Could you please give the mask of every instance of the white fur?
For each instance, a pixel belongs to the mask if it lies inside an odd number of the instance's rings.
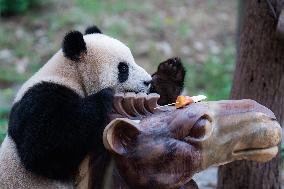
[[[80,77],[77,75],[79,74],[76,66],[74,62],[72,62],[64,57],[62,51],[59,51],[37,72],[27,81],[24,83],[18,92],[14,100],[14,103],[19,101],[28,89],[32,87],[36,84],[45,81],[63,85],[73,90],[83,97],[83,91],[82,87],[80,84]]]
[[[113,88],[117,92],[122,92],[128,90],[133,90],[139,92],[146,92],[149,90],[149,86],[145,86],[142,82],[151,80],[151,76],[141,67],[136,64],[129,48],[121,42],[103,34],[91,34],[83,36],[87,47],[87,53],[82,54],[80,62],[74,62],[65,58],[61,50],[54,55],[50,60],[21,87],[14,101],[15,102],[19,101],[29,88],[42,81],[48,81],[66,86],[72,89],[82,96],[84,95],[83,91],[83,87],[85,87],[88,95],[99,91],[102,89],[109,87]],[[123,83],[118,83],[118,71],[117,67],[120,62],[126,62],[129,67],[129,77],[127,81]],[[80,86],[82,77],[84,86]]]
[[[129,48],[118,40],[102,34],[92,34],[84,36],[85,41],[87,45],[87,53],[81,58],[86,64],[79,64],[80,71],[82,74],[87,91],[88,95],[93,92],[97,92],[104,88],[109,87],[113,88],[118,92],[122,92],[126,90],[133,90],[139,92],[147,92],[149,88],[142,83],[142,82],[151,80],[151,76],[142,68],[136,64]],[[123,83],[118,83],[118,71],[117,67],[120,62],[126,62],[129,67],[129,77],[127,81]]]

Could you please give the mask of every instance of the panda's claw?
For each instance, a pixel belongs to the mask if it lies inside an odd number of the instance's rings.
[[[175,58],[171,58],[161,63],[160,64],[158,68],[157,75],[158,73],[159,77],[167,79],[170,79],[177,82],[183,82],[185,74],[185,70],[183,66],[180,58],[178,57],[173,57]]]
[[[113,104],[114,95],[114,91],[113,90],[109,88],[104,88],[106,89],[103,89],[97,93],[94,94],[86,98],[91,99],[92,102],[93,100],[95,101],[90,103],[95,103],[99,105],[99,106],[102,110],[102,112],[106,112],[107,114],[111,112]]]
[[[158,102],[159,105],[163,105],[168,104],[174,102],[177,96],[182,92],[184,83],[185,74],[185,70],[183,66],[180,58],[176,57],[167,60],[159,64],[158,71],[152,75],[152,81],[150,91],[152,93],[157,93],[161,96]]]

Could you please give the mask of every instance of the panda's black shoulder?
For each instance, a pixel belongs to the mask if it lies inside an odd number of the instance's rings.
[[[107,98],[111,95],[108,90],[97,93],[86,98],[82,98],[74,91],[66,86],[48,82],[43,82],[34,85],[27,91],[19,101],[14,104],[10,113],[8,131],[8,135],[12,138],[15,143],[21,162],[28,171],[53,179],[60,180],[69,180],[74,176],[80,163],[86,155],[90,149],[95,148],[98,150],[103,150],[103,145],[101,140],[102,134],[107,118],[107,112],[105,104],[102,105],[98,102],[105,101],[113,102]]]
[[[64,104],[65,105],[60,107],[62,107],[74,105],[78,100],[80,97],[75,91],[68,87],[61,84],[58,84],[50,82],[40,82],[30,87],[18,101],[14,104],[12,108],[12,112],[14,111],[13,110],[20,106],[26,105],[30,105],[30,109],[35,107],[44,109],[46,111],[50,111],[54,110],[54,107],[56,107]],[[38,107],[40,105],[43,107]],[[31,109],[29,110],[33,110],[35,109]]]

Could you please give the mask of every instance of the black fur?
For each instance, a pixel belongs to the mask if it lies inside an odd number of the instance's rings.
[[[72,31],[66,35],[63,40],[62,47],[63,52],[65,57],[70,59],[74,61],[78,61],[80,58],[81,53],[86,51],[87,50],[85,41],[84,41],[82,33],[81,33],[78,31]]]
[[[85,35],[89,34],[100,33],[102,34],[101,30],[96,26],[92,26],[88,27],[85,31]]]
[[[103,150],[102,135],[104,128],[107,123],[108,115],[112,106],[113,93],[111,89],[105,89],[95,94],[82,98],[69,88],[56,84],[44,82],[36,85],[27,91],[20,101],[13,106],[10,116],[8,133],[15,142],[21,161],[26,169],[32,172],[52,179],[61,180],[67,180],[72,179],[80,163],[90,150]]]
[[[167,60],[159,64],[158,70],[152,75],[152,79],[150,91],[152,93],[156,93],[160,94],[160,98],[158,101],[158,105],[163,105],[175,102],[178,95],[182,92],[184,84],[185,72],[185,70],[180,59],[180,58],[175,57]]]
[[[119,71],[118,75],[118,79],[120,83],[122,83],[126,81],[127,81],[127,80],[129,76],[129,66],[124,62],[120,62],[118,66],[118,71]]]

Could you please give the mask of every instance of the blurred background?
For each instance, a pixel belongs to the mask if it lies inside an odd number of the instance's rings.
[[[210,100],[227,99],[229,95],[234,68],[235,58],[235,47],[237,12],[237,1],[233,0],[181,0],[177,1],[165,0],[146,0],[142,2],[138,0],[52,0],[45,1],[40,0],[0,0],[0,10],[1,14],[0,27],[0,142],[5,134],[7,123],[7,117],[14,95],[22,84],[26,80],[44,64],[56,52],[60,49],[62,40],[66,32],[73,30],[84,31],[87,26],[97,24],[104,33],[117,38],[129,46],[132,51],[137,63],[143,67],[150,73],[154,72],[160,62],[174,56],[180,56],[187,70],[186,91],[188,95],[206,94]]]
[[[177,1],[165,0],[83,0],[0,0],[0,125],[0,143],[5,135],[7,128],[7,119],[14,95],[22,84],[26,80],[44,64],[56,52],[60,49],[62,40],[66,32],[73,30],[84,31],[86,27],[94,24],[100,27],[104,33],[117,38],[129,46],[132,51],[137,63],[151,73],[155,71],[160,62],[174,56],[180,56],[186,68],[187,74],[185,92],[189,95],[205,94],[212,100],[227,99],[229,96],[234,68],[236,49],[236,33],[238,1],[232,0],[181,0]],[[214,188],[216,184],[216,169],[211,169],[201,175],[197,175],[200,188]]]

